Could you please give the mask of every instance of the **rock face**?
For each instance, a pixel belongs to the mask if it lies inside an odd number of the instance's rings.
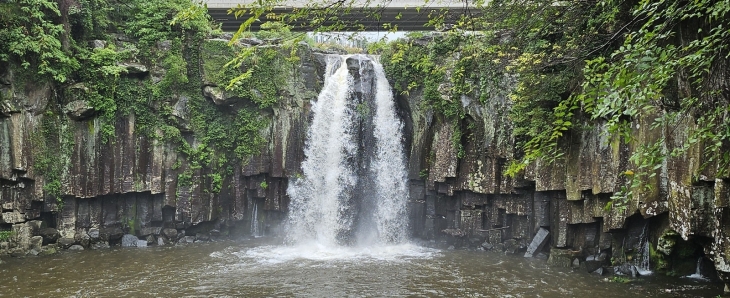
[[[549,232],[541,242],[534,245],[529,254],[539,254],[543,243],[551,250],[550,263],[568,267],[588,256],[608,254],[629,264],[641,243],[649,242],[661,254],[695,259],[706,253],[723,279],[730,282],[730,177],[719,175],[718,166],[702,153],[703,144],[694,144],[687,155],[667,159],[652,179],[653,190],[633,197],[624,208],[605,208],[624,182],[621,175],[636,147],[666,137],[669,151],[684,144],[698,125],[690,118],[674,127],[651,128],[652,119],[635,119],[631,129],[637,143],[624,144],[615,139],[606,139],[602,122],[585,130],[568,132],[570,141],[560,144],[564,155],[552,164],[539,161],[515,178],[504,176],[506,165],[516,154],[508,114],[511,104],[508,98],[496,95],[482,103],[464,96],[460,99],[467,117],[451,121],[423,107],[420,90],[396,98],[405,124],[410,190],[409,213],[412,236],[425,239],[517,252],[528,246],[539,231]],[[12,68],[0,68],[3,94],[14,94],[10,99],[0,98],[0,230],[12,232],[10,243],[1,253],[26,253],[37,246],[40,235],[45,246],[56,242],[61,249],[70,247],[103,248],[112,245],[166,245],[248,234],[254,204],[264,210],[264,225],[272,232],[287,213],[289,201],[286,192],[289,178],[298,175],[303,157],[310,101],[316,99],[325,72],[325,56],[303,47],[290,79],[278,92],[279,103],[264,112],[269,121],[262,133],[265,145],[245,163],[231,165],[231,174],[222,178],[220,192],[208,191],[212,171],[196,167],[172,145],[138,132],[140,121],[134,113],[116,118],[114,140],[103,142],[102,120],[86,103],[75,98],[58,98],[51,83],[15,82]],[[51,183],[38,166],[38,132],[48,128],[43,122],[53,117],[60,119],[55,137],[71,139],[69,151],[57,153],[67,162],[58,180],[60,194],[52,195],[47,186]],[[214,110],[252,104],[250,100],[226,94],[224,87],[213,84],[212,67],[203,67],[198,89]],[[189,98],[169,98],[164,102],[179,121],[178,128],[192,147],[200,137],[189,132]],[[140,84],[152,81],[153,66],[126,62],[126,76]],[[187,62],[204,66],[223,55],[203,46],[200,60]],[[64,102],[65,113],[44,113],[51,103]],[[459,127],[465,137],[453,142],[454,127]],[[192,173],[185,184],[180,178],[186,170]],[[225,44],[226,40],[207,40],[209,44]],[[75,85],[75,92],[86,92],[82,85]],[[43,228],[30,222],[40,222],[49,228]],[[593,260],[587,268],[599,267]],[[360,64],[349,60],[353,68]]]
[[[551,251],[550,262],[558,266],[570,267],[576,261],[587,268],[596,270],[596,261],[583,265],[587,257],[609,254],[599,262],[608,266],[608,259],[638,268],[640,258],[651,258],[652,270],[680,269],[679,261],[672,264],[669,260],[690,259],[706,256],[712,259],[721,278],[730,282],[730,229],[728,176],[715,157],[727,153],[727,143],[717,152],[703,155],[703,149],[710,144],[693,144],[684,156],[667,158],[644,183],[652,186],[628,199],[622,207],[611,205],[611,199],[626,183],[624,173],[630,166],[629,158],[642,146],[665,138],[666,153],[689,143],[689,135],[701,127],[688,117],[672,127],[652,127],[654,116],[633,120],[631,128],[634,139],[630,144],[606,137],[606,124],[599,119],[585,129],[566,132],[566,140],[558,145],[562,155],[553,163],[538,161],[527,168],[523,174],[511,177],[504,174],[509,163],[518,154],[508,114],[511,108],[511,100],[497,93],[482,102],[464,95],[460,100],[466,116],[453,120],[424,107],[420,90],[414,90],[397,98],[403,112],[408,136],[411,222],[412,234],[418,237],[459,244],[515,250],[515,246],[528,247],[535,236],[542,230],[549,231],[545,246]],[[455,100],[444,84],[438,91],[451,100]],[[515,83],[506,76],[499,85],[508,87]],[[462,133],[461,139],[453,142],[454,126]],[[453,237],[457,234],[463,239],[477,238],[482,241],[461,241]],[[718,61],[718,69],[726,69],[727,61]],[[717,81],[714,88],[721,89],[728,83]],[[677,247],[683,247],[685,253],[679,253]]]
[[[43,84],[21,80],[21,68],[0,66],[0,78],[4,79],[0,89],[0,184],[0,231],[12,232],[8,247],[0,250],[0,254],[27,253],[31,250],[31,237],[42,236],[44,245],[59,243],[59,247],[66,249],[74,245],[97,248],[127,244],[130,237],[151,240],[148,244],[174,244],[180,239],[187,241],[208,241],[212,237],[240,236],[248,234],[251,214],[250,206],[257,203],[267,234],[274,231],[285,215],[288,203],[286,192],[288,177],[299,174],[305,140],[309,103],[319,92],[325,67],[324,56],[303,47],[299,52],[301,59],[291,68],[291,78],[276,90],[280,100],[276,106],[262,111],[266,125],[260,132],[264,140],[259,152],[247,160],[228,165],[230,172],[220,176],[219,191],[211,191],[210,176],[218,173],[206,168],[192,168],[191,159],[178,151],[179,145],[167,143],[140,131],[140,119],[133,111],[126,115],[119,114],[113,123],[106,122],[84,97],[89,94],[91,84],[77,83],[67,87],[64,92],[56,92],[52,83]],[[188,61],[188,65],[200,65],[199,81],[188,82],[198,85],[197,91],[192,93],[213,109],[237,109],[243,106],[252,106],[251,98],[228,95],[209,78],[216,76],[208,71],[218,69],[232,57],[230,53],[214,52],[227,44],[227,40],[206,40],[196,60]],[[166,105],[177,120],[176,127],[191,146],[197,146],[200,136],[191,131],[190,95],[181,95],[159,103]],[[145,65],[134,62],[118,63],[125,71],[121,73],[121,79],[138,85],[159,83],[164,74],[159,65]],[[59,165],[60,177],[53,181],[39,165],[40,160],[48,157]],[[103,135],[109,124],[113,126],[114,137],[107,141]],[[31,227],[30,222],[42,223],[44,229]],[[182,182],[180,177],[187,175],[192,183]],[[54,184],[55,193],[49,192],[48,184]],[[91,42],[90,47],[102,46],[100,42]],[[145,107],[156,112],[161,106]],[[150,94],[135,94],[141,98],[148,98]],[[158,45],[162,49],[170,45],[163,42]]]

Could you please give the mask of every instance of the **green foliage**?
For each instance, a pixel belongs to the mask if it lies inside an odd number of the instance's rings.
[[[249,47],[242,49],[238,56],[225,65],[223,71],[227,80],[218,85],[227,83],[225,89],[230,92],[242,98],[248,99],[257,104],[261,108],[271,107],[279,101],[279,90],[284,87],[291,74],[293,69],[289,64],[290,63],[278,50],[271,48]]]
[[[177,183],[178,183],[178,187],[184,187],[191,186],[192,184],[192,175],[190,172],[186,171],[185,172],[178,174],[178,178]]]
[[[57,200],[57,207],[62,208],[63,181],[73,149],[74,138],[68,118],[62,115],[61,108],[72,101],[82,100],[95,110],[97,117],[88,124],[91,133],[99,131],[103,143],[114,141],[116,136],[115,128],[120,118],[134,115],[135,133],[172,145],[180,155],[176,168],[183,169],[179,176],[180,186],[193,185],[193,177],[205,177],[209,183],[204,189],[214,193],[220,192],[225,178],[232,175],[234,165],[245,163],[251,155],[258,154],[265,141],[260,133],[268,124],[268,116],[259,109],[276,105],[296,59],[296,47],[287,48],[290,58],[274,49],[255,49],[253,54],[226,66],[237,55],[233,48],[223,43],[226,49],[218,52],[219,57],[212,67],[207,64],[200,68],[201,48],[211,44],[203,42],[215,30],[204,4],[186,0],[160,1],[77,0],[73,1],[29,0],[11,0],[0,3],[0,13],[8,17],[0,20],[0,63],[11,67],[18,86],[38,80],[33,76],[40,74],[59,83],[58,101],[50,103],[42,116],[41,125],[33,132],[34,168],[43,176],[45,196]],[[232,107],[217,107],[202,96],[199,82],[212,82],[224,87],[230,85],[229,92],[255,103]],[[129,74],[127,68],[132,63],[144,64],[150,70],[149,74]],[[286,32],[285,28],[270,27],[268,32],[273,35],[287,33],[298,38],[303,34]],[[101,39],[107,46],[92,49],[88,47],[90,39]],[[125,33],[133,41],[125,41],[124,37],[111,37],[110,32]],[[174,110],[178,101],[186,102],[182,110]],[[242,73],[252,73],[247,77],[238,77]]]
[[[201,58],[203,61],[203,79],[208,83],[228,85],[230,82],[231,77],[233,77],[237,74],[231,69],[227,69],[226,65],[236,54],[236,50],[224,40],[207,40],[201,46]]]
[[[103,144],[115,138],[115,131],[114,126],[116,122],[117,108],[117,102],[114,96],[121,75],[127,72],[125,67],[118,65],[121,61],[127,58],[132,54],[128,51],[116,51],[115,47],[110,45],[105,48],[96,48],[91,51],[83,50],[81,57],[85,71],[79,74],[79,79],[85,82],[83,86],[82,93],[78,95],[76,99],[83,99],[92,107],[96,110],[102,120],[100,132]]]
[[[685,155],[692,148],[704,143],[704,163],[699,170],[714,162],[718,163],[719,175],[725,175],[730,161],[730,155],[719,156],[720,149],[730,142],[730,133],[727,129],[730,119],[725,116],[729,110],[727,102],[728,98],[709,81],[715,60],[727,58],[729,32],[725,28],[729,25],[727,16],[730,6],[726,1],[696,1],[687,3],[671,1],[655,1],[650,3],[642,1],[630,10],[632,15],[641,21],[630,27],[621,45],[608,56],[597,57],[587,62],[584,72],[583,92],[575,95],[574,100],[592,120],[606,120],[609,134],[619,136],[628,144],[634,141],[631,126],[632,120],[657,116],[651,129],[677,126],[687,117],[693,117],[701,128],[689,132],[685,143],[675,148],[668,146],[662,138],[653,143],[642,145],[632,154],[627,183],[615,197],[613,201],[627,202],[638,193],[652,191],[651,182],[666,159]],[[680,27],[697,27],[695,34],[684,34],[682,43],[676,42],[676,35],[680,34]],[[680,80],[679,88],[672,86],[676,80]]]
[[[460,46],[464,37],[458,34],[448,34],[441,36],[433,36],[434,40],[424,45],[413,40],[400,40],[393,43],[383,50],[381,58],[386,74],[391,78],[394,90],[399,93],[405,95],[418,88],[423,89],[423,101],[424,107],[432,109],[447,118],[457,121],[463,117],[464,113],[459,98],[462,94],[469,93],[470,89],[458,75],[452,73],[469,73],[463,68],[452,69],[457,60],[453,58],[461,50]],[[452,71],[451,80],[447,75],[447,71]]]
[[[217,173],[211,173],[213,174],[208,174],[208,176],[211,181],[210,183],[211,187],[210,192],[214,193],[218,193],[221,191],[223,178],[222,178],[221,174]]]
[[[416,88],[422,88],[425,100],[435,111],[448,116],[459,115],[458,106],[453,99],[460,95],[470,95],[483,101],[504,91],[512,101],[510,117],[514,124],[513,133],[520,149],[507,171],[508,175],[517,175],[529,164],[539,159],[550,163],[564,156],[558,145],[568,135],[581,129],[580,125],[606,124],[609,141],[621,139],[635,148],[622,178],[625,184],[608,206],[624,208],[633,196],[652,194],[658,170],[667,159],[682,157],[695,147],[702,151],[703,161],[700,171],[713,164],[718,175],[726,175],[730,164],[730,154],[719,154],[730,142],[728,97],[720,85],[710,80],[720,59],[728,60],[729,35],[727,16],[730,6],[726,1],[695,1],[690,3],[671,1],[640,1],[635,3],[606,0],[596,4],[578,3],[562,6],[550,1],[492,1],[488,3],[474,3],[483,10],[481,16],[467,15],[452,23],[454,28],[444,37],[428,40],[422,36],[388,45],[377,44],[376,50],[383,53],[383,61],[397,91],[406,94]],[[672,127],[680,123],[697,123],[697,128],[691,129],[683,145],[669,147],[663,138],[652,144],[634,144],[633,120],[657,118],[650,129]],[[433,25],[439,26],[447,22],[444,16],[431,16]],[[458,57],[455,64],[444,63],[450,55]],[[455,49],[451,43],[458,34],[460,41]],[[463,30],[475,30],[479,32],[464,34]]]
[[[624,284],[632,282],[633,281],[629,278],[624,276],[613,276],[610,280],[611,282],[618,283],[624,283]]]
[[[69,164],[69,158],[73,150],[74,142],[72,133],[68,126],[67,117],[62,117],[52,111],[48,110],[42,117],[40,126],[32,135],[34,162],[35,169],[43,175],[44,183],[43,188],[46,197],[56,201],[58,210],[63,207],[62,192],[62,182],[63,176]]]
[[[262,39],[290,39],[295,37],[294,33],[292,33],[290,26],[280,22],[266,22],[261,25],[261,30],[255,33],[255,37]],[[299,33],[296,35],[303,34],[304,33]]]
[[[10,239],[14,234],[12,231],[0,231],[0,242],[2,242],[9,241]]]
[[[353,10],[353,1],[337,1],[319,0],[302,2],[302,6],[289,13],[275,13],[274,9],[285,3],[281,0],[263,0],[252,2],[248,4],[240,4],[230,10],[236,19],[246,17],[233,37],[234,41],[250,32],[250,27],[257,22],[282,24],[286,27],[295,26],[303,31],[326,32],[361,31],[366,27],[359,20],[348,18],[342,18],[342,14],[350,14]],[[378,20],[382,15],[383,4],[369,5],[376,2],[367,2],[356,10],[363,15],[363,20]],[[383,28],[389,31],[397,31],[397,26],[390,26],[390,24],[383,24]]]
[[[266,190],[268,187],[268,185],[266,181],[262,181],[260,184],[260,188],[264,190]]]
[[[207,8],[203,5],[199,3],[193,3],[189,0],[154,1],[138,0],[133,0],[129,6],[131,9],[123,14],[128,17],[124,26],[124,32],[131,36],[138,38],[141,45],[150,48],[154,46],[158,41],[171,40],[179,37],[185,32],[189,31],[206,35],[212,30],[210,23],[210,17],[206,12]]]
[[[109,28],[113,23],[109,15],[114,13],[115,0],[77,0],[77,5],[73,5],[69,7],[68,12],[73,38],[77,40],[102,39],[107,39],[106,35]]]
[[[9,0],[0,4],[0,14],[4,16],[0,22],[0,48],[0,61],[17,61],[24,69],[31,69],[43,76],[51,78],[59,82],[65,82],[72,73],[81,67],[79,63],[68,50],[63,47],[62,41],[65,37],[66,32],[63,25],[55,21],[61,14],[57,2],[50,0]]]
[[[669,267],[670,267],[665,255],[657,250],[655,245],[651,244],[650,243],[649,250],[649,254],[651,262],[655,270],[660,271],[665,271],[669,269]]]

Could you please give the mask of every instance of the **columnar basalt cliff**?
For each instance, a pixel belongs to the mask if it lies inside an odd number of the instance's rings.
[[[604,119],[584,120],[586,125],[565,132],[558,145],[555,161],[538,160],[516,175],[508,176],[508,166],[521,152],[512,132],[513,123],[508,116],[514,102],[502,93],[461,95],[451,94],[448,65],[454,66],[460,58],[458,53],[439,62],[447,65],[446,78],[437,88],[441,101],[458,104],[463,113],[460,117],[449,117],[434,111],[433,103],[424,105],[425,94],[420,89],[404,92],[397,98],[406,118],[410,145],[409,176],[411,183],[411,219],[414,235],[429,239],[441,239],[466,246],[481,246],[486,249],[499,249],[512,253],[528,250],[528,256],[546,245],[550,247],[549,264],[568,267],[580,264],[592,273],[600,263],[615,265],[617,272],[636,275],[643,269],[687,276],[695,271],[698,258],[704,263],[713,263],[719,277],[726,281],[730,277],[727,262],[728,243],[727,218],[728,178],[720,158],[728,148],[726,143],[719,151],[708,154],[704,149],[708,144],[690,141],[691,134],[704,126],[690,116],[672,126],[655,126],[655,115],[631,120],[630,128],[631,142],[625,143],[619,136],[611,137]],[[656,144],[661,139],[661,152],[676,152],[678,148],[687,148],[686,153],[670,157],[655,166],[648,175],[640,177],[643,187],[623,201],[612,197],[628,187],[627,178],[633,174],[629,169],[635,168],[630,159],[643,145]],[[719,59],[713,68],[710,90],[727,90],[727,60]],[[417,40],[404,48],[425,48],[430,42],[449,42],[428,37]],[[498,84],[506,90],[515,85],[516,77],[504,75]],[[680,76],[672,82],[680,87],[687,84]]]
[[[55,250],[54,243],[64,248],[74,245],[101,247],[123,243],[123,235],[130,234],[149,244],[162,244],[205,239],[229,235],[249,235],[252,225],[259,224],[263,234],[274,233],[287,208],[287,178],[297,174],[302,160],[309,102],[316,97],[322,81],[326,54],[313,52],[303,45],[299,52],[300,62],[275,71],[285,72],[289,76],[285,86],[277,86],[278,104],[273,108],[259,110],[259,120],[266,124],[257,131],[264,140],[256,150],[261,153],[242,161],[229,160],[217,169],[195,166],[192,157],[179,150],[180,145],[160,137],[162,128],[157,126],[157,135],[140,132],[140,117],[134,112],[117,117],[113,124],[115,136],[105,141],[101,131],[103,120],[86,101],[68,96],[66,90],[81,87],[33,83],[33,79],[21,78],[22,69],[3,66],[3,112],[0,116],[0,174],[2,210],[1,226],[6,236],[2,242],[2,253],[20,255]],[[189,65],[204,72],[198,82],[190,82],[203,104],[222,113],[233,113],[243,105],[253,105],[249,99],[237,97],[211,82],[209,71],[216,71],[232,58],[231,53],[214,52],[210,49],[227,49],[228,40],[210,39],[199,46],[200,60],[188,61]],[[184,140],[195,148],[203,137],[190,129],[192,97],[188,95],[173,96],[157,106],[145,106],[159,117],[164,117],[160,109],[169,109]],[[129,62],[137,71],[129,71],[120,78],[141,89],[131,95],[143,100],[152,95],[144,93],[143,84],[157,83],[160,70],[154,70],[156,66]],[[46,158],[45,154],[53,154],[53,162],[61,164],[58,192],[49,187],[48,173],[38,167],[38,159]],[[277,46],[261,45],[261,49],[280,51]],[[228,171],[216,182],[210,175]],[[255,209],[257,224],[251,221]],[[252,47],[252,44],[241,44],[237,47]],[[45,153],[43,146],[54,146]],[[53,113],[61,109],[65,114]]]
[[[415,235],[428,239],[443,239],[469,246],[497,247],[515,252],[528,247],[540,229],[548,229],[551,256],[550,263],[572,266],[574,259],[582,261],[591,256],[613,256],[615,265],[639,258],[640,244],[648,240],[652,247],[652,269],[673,270],[680,274],[691,274],[698,257],[705,256],[707,262],[713,261],[719,274],[724,278],[727,271],[725,254],[728,238],[725,217],[729,178],[715,175],[716,163],[706,164],[708,157],[700,154],[700,143],[686,156],[670,159],[659,168],[650,182],[655,187],[633,198],[623,207],[611,206],[611,196],[625,185],[622,174],[636,145],[666,138],[673,146],[682,146],[690,131],[698,128],[696,123],[683,123],[678,127],[651,128],[652,119],[640,119],[633,122],[632,134],[638,137],[630,145],[605,136],[605,128],[600,123],[587,130],[571,131],[560,147],[564,155],[552,163],[539,161],[514,178],[505,175],[508,163],[514,156],[516,149],[507,112],[510,107],[509,98],[491,97],[486,105],[467,97],[458,98],[466,111],[466,117],[455,123],[422,107],[420,93],[399,98],[404,111],[408,111],[410,148],[409,175],[411,183],[411,220]],[[452,137],[455,126],[461,128],[463,135],[456,143]]]
[[[17,67],[2,64],[0,78],[0,201],[2,205],[1,231],[11,231],[0,242],[0,253],[18,255],[37,254],[61,248],[156,245],[207,240],[228,235],[277,234],[288,209],[288,179],[300,175],[311,99],[315,101],[323,80],[327,55],[303,45],[297,49],[297,60],[273,71],[284,73],[289,78],[276,88],[277,104],[256,111],[267,123],[259,131],[264,140],[257,154],[243,161],[228,160],[214,168],[196,166],[192,156],[179,150],[180,143],[141,131],[144,111],[136,110],[114,118],[114,138],[104,139],[104,119],[84,100],[73,97],[73,91],[84,90],[83,82],[67,86],[36,82]],[[560,149],[565,154],[553,163],[539,161],[514,178],[504,175],[508,162],[515,159],[516,146],[508,113],[512,105],[507,97],[495,94],[483,102],[467,96],[452,97],[446,85],[440,91],[445,100],[460,102],[466,116],[454,121],[423,105],[421,89],[396,98],[405,129],[410,185],[409,217],[412,237],[442,241],[452,245],[521,252],[534,241],[547,247],[552,265],[571,266],[577,261],[591,271],[602,265],[634,264],[647,253],[644,244],[649,243],[652,268],[685,274],[693,272],[698,256],[712,262],[723,281],[730,281],[729,177],[717,175],[717,165],[705,165],[708,157],[701,154],[702,144],[694,144],[688,154],[666,160],[649,182],[657,186],[629,201],[624,208],[607,208],[611,196],[625,184],[621,174],[638,144],[666,138],[668,146],[683,146],[689,132],[701,125],[688,120],[677,127],[651,127],[652,119],[634,119],[632,127],[635,142],[628,144],[604,136],[605,127],[599,122],[589,129],[570,131]],[[166,100],[145,106],[157,116],[168,110],[185,142],[195,149],[205,137],[191,129],[191,102],[200,97],[206,106],[226,114],[256,103],[225,90],[214,72],[233,57],[224,51],[227,39],[207,39],[187,58],[188,72],[202,72],[188,82],[199,94],[169,95]],[[127,70],[120,76],[134,87],[158,83],[165,72],[159,65],[131,60],[119,65]],[[51,153],[61,175],[50,182],[47,164],[37,165]],[[237,46],[282,52],[277,46],[250,39]],[[127,95],[141,100],[150,96],[142,89]],[[515,79],[505,76],[503,84],[508,89]],[[229,172],[214,181],[219,170]],[[127,46],[118,37],[119,47]],[[252,88],[251,95],[263,92]]]

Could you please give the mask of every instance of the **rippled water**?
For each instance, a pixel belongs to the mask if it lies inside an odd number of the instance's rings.
[[[258,238],[254,240],[202,243],[185,246],[72,252],[64,252],[56,255],[7,260],[0,268],[0,297],[112,297],[362,297],[404,297],[590,297],[597,294],[601,297],[713,297],[722,292],[721,284],[689,279],[670,279],[655,275],[626,284],[607,282],[603,277],[547,267],[545,261],[478,251],[438,250],[410,244],[353,249],[310,246],[289,247],[273,243],[278,240]]]

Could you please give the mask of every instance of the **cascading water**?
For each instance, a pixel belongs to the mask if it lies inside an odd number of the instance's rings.
[[[285,246],[261,246],[245,250],[238,255],[244,260],[254,260],[258,264],[300,263],[304,260],[319,262],[403,262],[411,259],[430,258],[437,250],[417,246],[407,242],[407,223],[406,204],[408,200],[406,165],[401,142],[403,124],[397,117],[393,95],[381,65],[371,57],[363,55],[348,56],[328,56],[324,85],[316,101],[312,103],[312,116],[307,138],[304,161],[301,166],[302,174],[292,179],[287,192],[290,197],[286,242]]]
[[[406,169],[401,141],[403,125],[396,115],[392,93],[381,64],[363,55],[351,56],[330,56],[327,65],[326,76],[323,88],[312,108],[313,119],[309,130],[305,158],[302,166],[303,176],[290,185],[288,193],[291,198],[287,241],[292,244],[315,243],[323,246],[382,244],[395,244],[403,242],[407,237],[406,204],[408,197],[406,182]],[[358,68],[356,73],[350,71]]]
[[[261,236],[260,233],[258,217],[258,211],[257,204],[254,203],[252,208],[251,221],[251,234],[253,237],[257,237]]]
[[[705,281],[709,280],[707,277],[703,276],[701,272],[702,270],[702,262],[703,258],[701,256],[697,261],[695,273],[684,277],[687,278],[701,280]]]
[[[648,240],[648,233],[647,235],[648,227],[648,223],[644,228],[640,237],[640,241],[635,265],[640,275],[648,275],[652,274],[650,267],[650,244]]]
[[[406,170],[401,140],[403,126],[396,116],[392,91],[381,64],[373,63],[376,77],[376,112],[373,120],[376,124],[375,129],[376,146],[377,153],[373,169],[373,173],[376,178],[378,204],[375,215],[380,241],[386,243],[398,243],[405,240],[407,228],[406,214],[406,204],[408,197]]]

